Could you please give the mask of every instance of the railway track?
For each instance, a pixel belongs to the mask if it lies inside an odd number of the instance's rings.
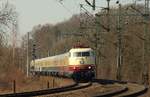
[[[95,82],[92,82],[92,86],[91,84],[90,86],[83,89],[79,89],[71,91],[68,91],[60,93],[48,95],[43,96],[46,97],[93,97],[96,95],[94,94],[99,94],[100,93],[101,95],[102,92],[111,91],[115,89],[116,91],[116,89],[119,90],[124,90],[124,87],[120,86],[122,85],[113,84],[109,84],[105,85],[107,84],[103,85]]]
[[[8,94],[4,94],[0,95],[0,97],[25,97],[38,96],[43,97],[44,94],[44,97],[77,97],[110,97],[135,97],[137,96],[145,93],[147,89],[145,86],[136,84],[134,83],[130,83],[117,81],[109,80],[102,80],[96,79],[91,82],[85,83],[75,83],[71,85],[65,86],[59,88],[47,89],[35,91],[28,92],[16,93]]]
[[[50,95],[46,95],[43,97],[136,97],[140,95],[145,93],[147,89],[145,86],[132,83],[123,82],[110,80],[95,80],[92,82],[92,86],[82,89],[72,91],[68,92],[59,93]]]
[[[119,83],[117,84],[122,86],[122,88],[110,91],[107,92],[107,91],[103,93],[100,93],[92,97],[136,97],[145,93],[146,93],[148,88],[145,86],[133,83],[123,82],[115,81],[111,80],[107,80],[106,83],[105,80],[98,80],[100,81],[96,80],[95,82],[104,83],[104,84],[107,83]]]
[[[75,83],[71,85],[65,86],[58,88],[47,89],[35,91],[27,92],[16,93],[4,94],[0,95],[0,97],[28,97],[37,96],[50,94],[59,93],[67,91],[75,90],[85,88],[92,85],[92,83],[90,82],[88,83],[79,84],[81,83]]]
[[[147,91],[148,88],[142,85],[137,84],[133,83],[126,83],[128,84],[123,85],[127,87],[127,90],[119,94],[117,94],[111,97],[136,97],[143,94]]]

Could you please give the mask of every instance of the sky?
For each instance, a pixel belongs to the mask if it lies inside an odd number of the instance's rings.
[[[79,13],[79,7],[78,2],[74,2],[74,0],[67,0],[63,2],[66,8],[65,8],[56,0],[12,0],[11,3],[13,3],[16,8],[17,13],[18,11],[19,19],[19,29],[20,33],[24,34],[25,33],[31,31],[33,27],[39,24],[47,24],[45,23],[55,24],[62,21],[69,19],[74,13]],[[80,0],[76,0],[78,1]]]
[[[83,0],[63,0],[63,5],[61,5],[58,1],[60,0],[7,0],[15,6],[17,13],[18,11],[19,18],[18,16],[19,24],[19,33],[23,34],[22,35],[32,30],[33,27],[39,24],[44,24],[48,23],[51,24],[55,24],[63,21],[68,19],[74,14],[76,14],[80,12],[80,9],[79,4],[85,4],[85,1]],[[96,0],[96,2],[97,6],[104,7],[106,7],[106,0]],[[118,0],[111,0],[111,6],[115,6],[115,2]],[[135,1],[133,0],[121,0],[122,3],[127,3],[127,1]],[[88,0],[90,1],[92,0]]]

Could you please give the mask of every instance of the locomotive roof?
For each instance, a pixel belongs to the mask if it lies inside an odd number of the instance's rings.
[[[69,51],[72,52],[83,52],[90,51],[94,51],[90,48],[73,48]]]

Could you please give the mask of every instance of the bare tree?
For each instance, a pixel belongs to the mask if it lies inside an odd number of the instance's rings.
[[[13,26],[17,24],[17,14],[13,5],[12,6],[9,2],[5,2],[2,0],[0,2],[1,6],[0,4],[0,32],[1,36],[0,34],[1,38],[0,36],[1,40],[3,40],[5,33],[9,31],[7,30],[10,30],[12,27]]]
[[[15,11],[15,7],[8,2],[9,1],[0,0],[0,67],[4,67],[1,69],[5,70],[5,66],[7,69],[7,66],[11,64],[11,57],[12,55],[11,51],[12,47],[4,44],[8,44],[8,42],[7,35],[11,33],[7,33],[10,32],[12,32],[12,28],[15,32],[16,30],[15,26],[16,28],[17,26],[17,12]]]

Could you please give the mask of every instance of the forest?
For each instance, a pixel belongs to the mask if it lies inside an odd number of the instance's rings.
[[[117,55],[118,39],[119,35],[118,29],[120,30],[122,43],[121,48],[122,55],[121,68],[121,80],[142,83],[143,81],[143,73],[145,61],[143,57],[144,57],[144,41],[147,41],[147,54],[146,52],[147,57],[146,61],[149,65],[149,59],[150,53],[149,49],[150,43],[150,33],[145,34],[145,25],[147,22],[149,28],[149,22],[150,21],[146,22],[142,14],[137,12],[144,12],[144,6],[140,5],[129,4],[121,7],[121,9],[116,8],[112,8],[108,11],[106,10],[102,10],[95,14],[95,15],[85,12],[78,14],[73,15],[70,19],[61,22],[54,25],[50,23],[44,24],[43,25],[39,24],[35,25],[33,29],[29,32],[29,56],[30,62],[34,58],[41,58],[55,55],[64,53],[68,51],[72,48],[74,44],[81,43],[87,45],[95,50],[97,62],[97,66],[98,78],[105,79],[116,79],[117,63]],[[0,21],[1,27],[0,36],[0,74],[12,74],[8,72],[15,72],[17,68],[22,71],[26,74],[27,54],[28,34],[24,35],[21,40],[20,45],[13,48],[13,45],[10,45],[9,41],[10,40],[6,38],[9,30],[13,28],[17,29],[16,23],[17,19],[17,14],[11,5],[7,4],[4,7],[0,9]],[[120,17],[119,28],[118,27],[118,14],[119,9],[122,14]],[[33,57],[33,49],[35,49],[35,55]],[[139,14],[134,16],[127,14]],[[13,50],[16,50],[14,55]],[[8,15],[4,16],[6,12]],[[35,48],[34,47],[35,44]]]

